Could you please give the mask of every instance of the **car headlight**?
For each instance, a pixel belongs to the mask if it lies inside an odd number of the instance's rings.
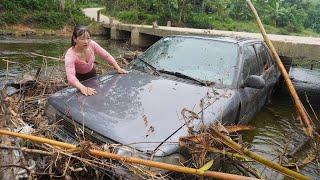
[[[130,147],[126,146],[122,146],[117,148],[117,154],[121,156],[132,157],[140,158],[142,159],[151,160],[164,163],[176,165],[182,165],[186,160],[181,154],[177,153],[172,154],[167,156],[153,156],[153,157],[150,155],[142,152]]]
[[[148,159],[148,156],[141,152],[140,152],[137,150],[133,148],[126,146],[119,146],[115,148],[116,151],[118,155],[122,156],[131,157],[135,157],[144,159]]]

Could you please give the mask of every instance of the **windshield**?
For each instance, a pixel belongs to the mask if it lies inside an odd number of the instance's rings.
[[[233,80],[235,68],[237,60],[237,45],[233,43],[217,41],[210,39],[193,38],[183,37],[167,37],[162,39],[147,50],[140,58],[157,69],[162,70],[177,72],[193,78],[225,85],[231,85]]]

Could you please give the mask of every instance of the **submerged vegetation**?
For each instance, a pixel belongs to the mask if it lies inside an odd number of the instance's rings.
[[[110,0],[105,3],[107,13],[125,22],[136,23],[144,23],[149,24],[155,20],[161,25],[166,25],[166,21],[171,21],[173,26],[182,26],[198,28],[211,28],[225,30],[245,31],[254,32],[259,32],[251,16],[244,0],[219,0],[215,1],[211,0],[139,0]],[[318,1],[306,0],[252,0],[257,8],[268,31],[273,33],[284,34],[293,34],[316,35],[320,32],[320,4]]]

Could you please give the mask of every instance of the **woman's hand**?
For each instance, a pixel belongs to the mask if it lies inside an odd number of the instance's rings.
[[[127,74],[129,72],[125,70],[121,68],[120,68],[116,71],[120,74]]]
[[[96,94],[96,90],[92,88],[83,86],[80,90],[82,94],[86,95],[84,96],[88,96],[95,95]]]

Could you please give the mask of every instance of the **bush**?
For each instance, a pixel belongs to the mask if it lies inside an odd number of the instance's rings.
[[[19,23],[21,16],[22,15],[18,13],[16,14],[10,11],[5,12],[0,14],[0,19],[7,24],[12,24]]]
[[[1,15],[0,18],[0,26],[5,26],[6,24],[4,20],[3,21]],[[1,31],[0,30],[0,32],[1,32]]]
[[[33,0],[24,0],[20,2],[20,7],[22,7],[26,9],[35,10],[48,9],[43,6],[46,4],[47,4],[49,3],[45,1]]]
[[[122,11],[118,12],[116,16],[121,20],[119,21],[130,22],[136,22],[137,19],[136,12],[132,11]]]
[[[66,1],[69,3],[66,3],[66,9],[64,14],[68,17],[68,24],[71,25],[82,24],[84,25],[89,24],[90,20],[89,18],[84,15],[79,7],[80,6],[76,6],[70,1]]]
[[[203,13],[195,13],[188,17],[187,19],[187,24],[192,27],[199,28],[207,29],[211,29],[213,28],[212,23],[212,17],[209,17],[207,14]]]
[[[37,13],[36,11],[33,17],[33,21],[37,23],[38,25],[36,26],[43,28],[49,28],[58,29],[63,27],[68,20],[66,16],[64,14],[57,12],[50,11],[48,12],[38,11]]]
[[[312,28],[313,29],[318,33],[320,33],[320,22],[316,23],[315,23]]]
[[[91,21],[84,16],[78,4],[74,4],[73,1],[65,1],[65,11],[58,11],[59,1],[45,0],[0,0],[0,25],[9,24],[15,24],[19,23],[28,24],[32,23],[36,27],[54,29],[58,29],[63,27],[68,24],[70,25],[81,24],[87,24]]]
[[[2,11],[6,11],[15,10],[13,9],[17,8],[16,2],[15,2],[12,0],[1,0],[0,6],[0,10]]]
[[[138,20],[143,23],[148,24],[150,24],[155,21],[159,21],[159,17],[158,15],[154,15],[148,14],[141,12],[139,12],[138,15]]]
[[[114,15],[121,21],[128,23],[150,24],[155,21],[162,22],[160,19],[159,15],[155,14],[149,14],[146,12],[141,11],[137,12],[134,10],[130,11],[121,11]],[[109,13],[105,11],[102,13],[106,14]]]

